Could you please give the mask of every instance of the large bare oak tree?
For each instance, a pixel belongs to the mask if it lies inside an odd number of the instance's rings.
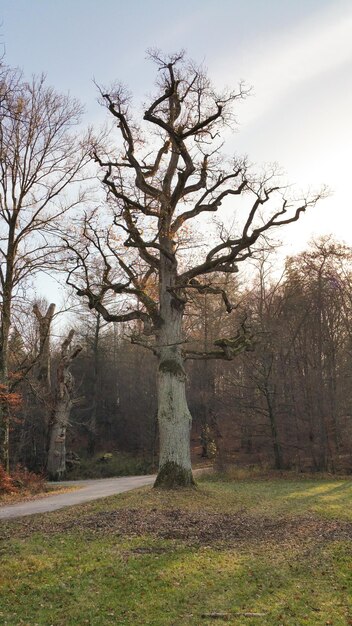
[[[107,206],[112,208],[113,220],[108,224],[107,208],[85,218],[80,241],[66,240],[73,261],[67,282],[106,320],[113,322],[135,322],[142,331],[136,340],[155,352],[158,362],[158,417],[160,440],[160,465],[156,485],[169,487],[193,485],[190,452],[191,417],[186,398],[184,361],[188,358],[215,358],[230,359],[249,346],[245,329],[233,337],[219,338],[212,350],[201,352],[188,350],[183,331],[183,319],[190,292],[219,294],[229,314],[233,307],[226,294],[213,277],[238,271],[238,263],[247,259],[265,234],[270,230],[297,221],[307,207],[315,204],[321,195],[290,201],[272,172],[259,176],[252,173],[245,158],[226,159],[222,154],[222,135],[234,121],[234,105],[248,94],[242,83],[235,92],[216,93],[205,72],[188,61],[183,54],[164,57],[155,51],[151,55],[158,67],[157,94],[145,108],[141,127],[132,118],[130,97],[122,86],[101,91],[102,100],[116,123],[121,142],[113,148],[94,150],[94,157],[103,172],[102,181],[107,191]],[[224,207],[235,224],[231,232],[222,227],[206,236],[206,216],[216,213],[218,224]],[[197,230],[197,241],[202,237],[205,245],[185,252]],[[115,306],[111,301],[111,295],[117,296]]]

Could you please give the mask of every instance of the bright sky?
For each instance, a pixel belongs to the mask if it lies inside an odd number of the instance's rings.
[[[330,233],[352,245],[351,164],[352,140],[352,0],[196,0],[179,0],[173,3],[160,0],[0,0],[1,38],[5,46],[7,64],[21,66],[26,74],[45,72],[49,82],[61,91],[69,91],[86,105],[88,122],[102,119],[92,78],[102,85],[117,79],[126,83],[140,100],[151,90],[154,77],[154,67],[144,59],[147,47],[158,47],[168,53],[184,48],[192,58],[207,65],[211,76],[219,86],[236,84],[241,77],[254,87],[254,96],[242,103],[238,113],[240,128],[231,141],[234,152],[248,154],[250,160],[259,163],[276,161],[285,169],[288,179],[300,188],[316,188],[326,183],[334,193],[300,221],[280,233],[286,244],[288,254],[303,248],[312,235]]]

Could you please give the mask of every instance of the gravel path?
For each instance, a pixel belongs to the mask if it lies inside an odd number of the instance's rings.
[[[4,506],[0,506],[0,519],[6,519],[19,517],[52,511],[66,507],[102,498],[127,491],[146,485],[152,484],[155,480],[156,476],[152,475],[146,475],[142,476],[135,476],[67,482],[58,484],[70,486],[77,486],[80,488],[71,492],[49,496],[35,500]]]

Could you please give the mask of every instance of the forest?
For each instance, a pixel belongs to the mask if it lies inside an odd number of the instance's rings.
[[[328,236],[312,242],[309,248],[298,256],[287,259],[282,276],[272,271],[271,257],[275,252],[265,252],[255,261],[247,283],[231,279],[226,286],[227,292],[238,307],[229,317],[215,296],[196,294],[186,319],[187,341],[196,349],[205,350],[225,331],[230,337],[243,323],[251,330],[252,347],[232,360],[199,360],[187,362],[187,394],[193,421],[191,437],[193,462],[203,458],[217,461],[217,465],[257,465],[261,467],[302,471],[351,472],[352,446],[350,381],[352,373],[351,339],[352,294],[351,251]],[[75,468],[75,459],[102,458],[103,471],[109,472],[109,454],[127,454],[136,461],[130,466],[144,472],[156,469],[158,446],[156,387],[156,359],[150,352],[129,340],[131,328],[107,324],[100,316],[82,308],[75,318],[75,339],[82,348],[70,367],[75,383],[72,393],[72,406],[66,442],[69,467]],[[47,363],[39,362],[16,388],[22,400],[13,410],[10,433],[11,464],[24,464],[32,470],[41,471],[45,468],[53,398],[46,386],[49,371],[51,394],[55,394],[62,347],[57,339],[47,337],[51,347],[46,354]],[[12,332],[10,343],[11,370],[15,373],[17,364],[36,359],[40,345],[40,325],[34,313],[30,311],[25,318],[26,333]],[[42,302],[36,305],[45,314],[50,307]]]

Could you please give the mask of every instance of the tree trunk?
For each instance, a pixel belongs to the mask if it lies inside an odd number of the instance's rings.
[[[66,471],[66,432],[72,406],[72,394],[74,386],[74,379],[69,370],[70,365],[73,360],[81,350],[81,346],[77,346],[69,353],[69,348],[73,337],[74,331],[71,330],[68,336],[62,345],[61,351],[61,355],[57,371],[57,386],[53,414],[47,464],[47,472],[50,480],[60,481],[64,476]]]
[[[12,274],[7,277],[4,290],[1,314],[0,341],[0,376],[1,394],[2,398],[0,401],[0,462],[8,473],[10,466],[9,440],[10,438],[10,411],[7,397],[9,390],[8,370],[9,348],[9,342],[11,319],[11,302],[12,294],[10,284],[12,280]]]
[[[51,431],[48,456],[47,469],[48,475],[50,480],[57,481],[63,479],[66,471],[66,431],[69,419],[72,404],[67,393],[63,391],[62,397],[58,400],[53,417],[53,423]],[[62,388],[66,386],[64,382]]]
[[[45,314],[42,314],[37,303],[34,303],[33,310],[38,322],[39,338],[39,347],[38,358],[35,370],[37,380],[40,381],[46,393],[49,394],[51,389],[51,384],[50,363],[51,359],[50,350],[51,330],[51,326],[56,307],[54,303],[50,304]]]
[[[274,413],[270,398],[267,395],[268,414],[269,416],[271,433],[273,450],[275,462],[275,469],[279,470],[283,469],[283,462],[281,446],[279,441],[276,417]]]
[[[42,313],[37,302],[32,308],[38,323],[39,343],[35,366],[33,371],[34,375],[33,386],[35,409],[42,417],[41,421],[42,427],[42,435],[41,439],[42,443],[40,447],[42,456],[42,464],[47,463],[47,452],[49,448],[50,438],[50,418],[52,417],[53,399],[53,395],[51,387],[51,328],[56,306],[52,302],[47,308],[46,312]]]
[[[187,405],[185,385],[186,379],[182,354],[182,330],[183,304],[171,292],[173,276],[169,263],[164,261],[161,276],[160,299],[160,307],[162,322],[158,337],[158,353],[159,357],[158,370],[158,417],[160,445],[159,472],[154,486],[166,488],[188,487],[195,484],[192,473],[190,447],[190,434],[192,419]]]
[[[88,426],[88,440],[87,451],[89,456],[94,456],[96,448],[97,428],[98,393],[99,379],[99,343],[100,335],[101,317],[98,312],[96,319],[93,348],[93,395],[91,413]]]

